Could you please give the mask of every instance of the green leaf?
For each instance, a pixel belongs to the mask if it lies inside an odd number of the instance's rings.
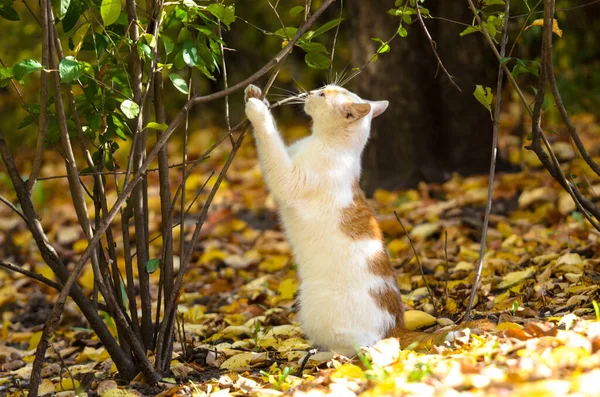
[[[485,87],[481,85],[476,85],[475,91],[473,93],[474,97],[489,111],[491,118],[492,116],[491,105],[493,97],[491,87]]]
[[[57,17],[60,21],[64,18],[67,13],[71,0],[59,0],[59,5],[57,13]]]
[[[59,67],[59,73],[61,81],[65,83],[70,83],[80,78],[83,73],[83,66],[78,60],[71,56],[67,56],[60,62]]]
[[[20,62],[13,66],[12,71],[15,78],[20,81],[26,75],[42,69],[44,67],[36,60],[32,59],[28,59]]]
[[[5,87],[10,81],[13,77],[13,73],[11,68],[5,67],[0,67],[0,87]]]
[[[102,0],[100,10],[101,16],[105,26],[109,26],[117,21],[121,12],[121,0]]]
[[[20,19],[19,15],[13,7],[9,5],[5,6],[0,6],[0,17],[1,17],[10,21],[19,21]]]
[[[160,35],[160,38],[163,42],[166,54],[169,55],[173,50],[175,45],[174,44],[173,40],[169,37],[165,35]]]
[[[321,52],[310,52],[305,55],[305,61],[307,65],[311,68],[316,69],[327,69],[330,65],[331,60],[329,56],[325,53]]]
[[[281,28],[275,31],[274,34],[275,35],[284,39],[291,39],[296,34],[297,30],[297,28],[291,27],[286,27],[285,30]]]
[[[303,6],[295,6],[289,11],[290,15],[295,16],[299,14],[304,11],[305,7]]]
[[[398,31],[399,36],[403,37],[407,37],[407,31],[403,26],[399,26]]]
[[[216,17],[229,28],[229,25],[235,21],[235,10],[234,6],[225,6],[222,4],[214,3],[207,6],[207,10]]]
[[[79,19],[81,15],[83,10],[83,6],[81,2],[77,0],[71,0],[69,7],[65,15],[62,20],[63,29],[65,33],[69,32],[76,26]]]
[[[183,78],[177,74],[173,73],[168,75],[170,76],[169,77],[176,89],[185,94],[189,94],[189,90],[187,84]]]
[[[121,103],[120,108],[127,118],[132,119],[133,119],[139,115],[140,109],[138,104],[128,99]]]
[[[504,57],[500,59],[500,64],[503,64],[508,62],[513,58],[511,57]]]
[[[480,31],[479,27],[469,26],[458,35],[461,36],[461,37],[465,35]]]
[[[378,38],[372,38],[372,40],[377,42],[381,43],[380,46],[376,52],[377,54],[386,53],[390,51],[390,47],[388,43],[384,42],[382,39]]]
[[[161,262],[159,258],[155,258],[149,260],[146,265],[146,271],[150,274],[154,273],[154,272],[160,268],[160,262]]]
[[[311,39],[328,31],[329,30],[334,28],[340,24],[344,19],[342,18],[336,18],[324,24],[315,30],[310,36]]]
[[[151,122],[150,122],[146,125],[145,129],[152,129],[164,131],[165,130],[168,128],[168,125],[163,123]]]
[[[322,52],[328,54],[329,52],[325,46],[323,44],[315,42],[299,42],[297,45],[301,48],[306,52]]]
[[[503,0],[483,0],[485,6],[500,5],[505,5],[505,1]]]
[[[187,65],[191,67],[195,66],[198,62],[198,52],[193,42],[188,40],[183,43],[183,48],[182,53],[183,59]]]
[[[153,53],[152,50],[148,44],[138,41],[137,46],[139,55],[143,58],[144,56],[155,61],[155,58]]]

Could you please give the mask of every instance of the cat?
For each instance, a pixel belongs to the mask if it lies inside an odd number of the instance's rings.
[[[347,356],[354,356],[358,347],[370,345],[386,337],[398,337],[407,331],[404,324],[403,305],[395,276],[374,211],[367,202],[359,186],[361,170],[361,155],[369,137],[372,119],[382,114],[388,106],[388,101],[368,101],[339,86],[331,85],[309,92],[304,103],[304,110],[313,119],[312,134],[286,147],[278,131],[267,101],[260,100],[261,90],[251,84],[245,89],[246,114],[253,127],[259,159],[267,185],[276,200],[285,232],[293,250],[300,280],[299,297],[299,319],[304,333],[317,346]]]

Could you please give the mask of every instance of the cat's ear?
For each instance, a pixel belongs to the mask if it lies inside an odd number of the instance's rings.
[[[368,104],[370,104],[372,109],[373,109],[373,113],[372,117],[374,118],[382,114],[387,108],[389,104],[389,101],[385,100],[380,100],[382,101],[367,101]]]
[[[353,121],[358,120],[368,115],[371,110],[371,105],[367,103],[361,103],[347,102],[341,105],[341,111],[344,118],[349,121]]]

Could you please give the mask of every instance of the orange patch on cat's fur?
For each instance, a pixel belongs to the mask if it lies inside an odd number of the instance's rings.
[[[390,262],[387,252],[383,243],[383,235],[376,219],[374,210],[370,207],[356,180],[353,185],[353,201],[349,206],[342,211],[340,226],[342,231],[348,236],[354,240],[378,240],[382,242],[382,249],[374,254],[368,261],[369,269],[373,275],[381,277],[387,280],[394,280],[395,276],[395,272]],[[388,336],[393,336],[400,333],[404,328],[404,322],[403,315],[404,309],[399,292],[391,287],[378,291],[372,291],[371,294],[378,306],[387,311],[396,317],[396,323],[394,327],[388,331]]]
[[[374,210],[370,207],[357,181],[355,181],[352,188],[353,196],[353,201],[349,206],[342,210],[340,226],[342,231],[348,236],[354,240],[362,240],[367,239],[382,240],[382,233],[376,219]]]
[[[375,300],[378,306],[395,316],[395,324],[386,332],[386,337],[398,337],[403,334],[406,330],[404,322],[404,304],[402,303],[400,294],[392,288],[388,288],[375,292],[371,291],[370,293]]]

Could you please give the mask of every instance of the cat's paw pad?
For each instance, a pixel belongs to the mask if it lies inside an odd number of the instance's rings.
[[[253,98],[260,99],[262,95],[262,90],[258,87],[252,84],[249,84],[244,91],[244,102],[247,103],[249,99]],[[270,104],[266,98],[261,101],[267,106],[271,105]]]
[[[248,102],[250,98],[255,98],[260,99],[262,92],[260,88],[252,84],[249,84],[244,91],[244,102],[246,103]]]
[[[260,99],[256,98],[249,98],[246,104],[246,115],[253,124],[257,123],[262,122],[268,117],[269,112],[267,107]]]

